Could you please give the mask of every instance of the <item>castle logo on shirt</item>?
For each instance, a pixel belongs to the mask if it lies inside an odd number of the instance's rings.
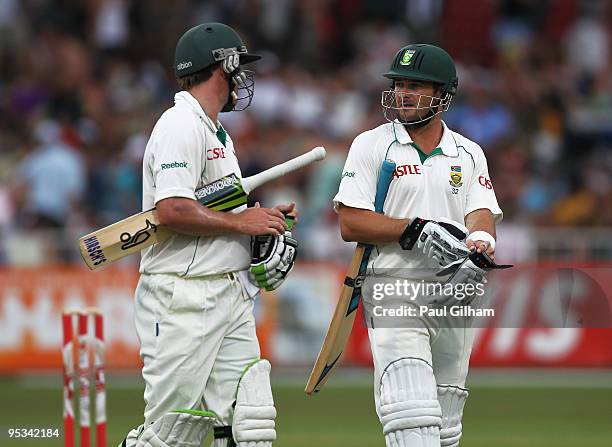
[[[462,186],[462,177],[461,166],[451,166],[450,169],[450,180],[449,182],[452,187],[458,187]]]
[[[405,175],[421,175],[421,166],[414,164],[412,165],[402,165],[397,167],[393,173],[392,178],[393,179],[401,177]]]

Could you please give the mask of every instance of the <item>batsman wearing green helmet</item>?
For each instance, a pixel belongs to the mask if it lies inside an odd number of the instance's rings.
[[[261,358],[253,312],[254,300],[261,287],[271,290],[279,286],[293,265],[298,244],[288,231],[288,220],[284,214],[297,216],[295,204],[281,205],[271,208],[239,206],[226,213],[207,208],[197,202],[195,191],[207,185],[217,186],[219,179],[242,178],[232,139],[218,120],[219,113],[248,108],[253,96],[253,75],[243,67],[261,58],[249,52],[237,32],[222,23],[204,23],[185,32],[176,45],[174,69],[180,90],[174,97],[174,106],[165,111],[156,123],[146,147],[143,162],[143,211],[155,207],[159,222],[176,232],[168,240],[142,250],[139,280],[135,295],[135,322],[143,365],[142,374],[145,384],[144,423],[128,433],[121,447],[156,447],[201,446],[209,430],[214,430],[214,447],[251,446],[270,447],[276,438],[275,423],[276,412],[270,385],[270,362]],[[248,275],[252,265],[265,275]],[[253,247],[268,246],[264,255]],[[251,237],[256,237],[259,244],[251,244]]]
[[[458,79],[454,62],[448,53],[435,45],[415,44],[399,49],[385,75],[391,82],[390,88],[382,92],[381,103],[387,123],[358,135],[351,145],[334,205],[339,217],[343,240],[374,244],[362,289],[365,316],[375,368],[375,401],[387,447],[421,447],[458,446],[462,431],[461,419],[468,394],[465,384],[473,338],[472,324],[457,324],[457,320],[447,320],[443,313],[469,306],[477,300],[488,270],[499,267],[492,260],[495,249],[495,224],[503,218],[488,171],[486,159],[479,145],[447,127],[442,118],[457,91]],[[396,166],[381,215],[375,212],[374,201],[379,168],[385,159],[394,161]]]
[[[424,127],[432,121],[435,116],[440,114],[448,109],[453,97],[457,92],[458,80],[454,63],[450,56],[442,49],[432,45],[412,45],[404,48],[397,53],[388,72],[384,76],[392,80],[392,89],[383,91],[381,100],[386,120],[391,121],[396,120],[413,129]],[[404,88],[407,80],[412,81],[412,86],[431,87],[421,92]]]

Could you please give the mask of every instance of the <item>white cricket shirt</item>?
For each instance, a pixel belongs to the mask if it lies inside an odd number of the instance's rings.
[[[475,210],[485,208],[492,212],[497,223],[502,220],[502,212],[498,204],[488,171],[486,159],[479,145],[451,130],[443,123],[443,134],[438,147],[427,156],[417,148],[404,126],[396,122],[384,124],[374,129],[364,132],[355,138],[349,151],[338,192],[334,199],[335,209],[340,202],[346,206],[374,211],[374,200],[377,180],[382,162],[385,158],[392,160],[397,164],[383,210],[385,215],[396,218],[415,218],[434,219],[444,217],[463,223],[466,215]],[[409,269],[430,268],[434,265],[418,250],[403,251],[398,242],[377,245],[377,250],[373,250],[368,266],[370,270],[379,268],[394,269]],[[403,271],[402,276],[411,276],[409,271]],[[415,278],[422,278],[417,273]]]
[[[181,197],[195,199],[194,191],[198,188],[233,173],[242,178],[232,142],[228,135],[224,145],[217,136],[218,128],[206,114],[196,99],[185,90],[175,94],[175,105],[164,113],[156,123],[146,147],[143,163],[143,210],[151,209],[160,200],[171,197]],[[187,278],[243,270],[249,267],[250,260],[249,237],[245,235],[229,235],[209,237],[202,236],[174,235],[164,242],[143,249],[140,267],[140,273],[174,273]],[[236,213],[246,209],[244,205],[232,211]]]

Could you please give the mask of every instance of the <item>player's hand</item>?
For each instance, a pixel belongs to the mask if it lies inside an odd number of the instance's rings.
[[[287,229],[284,216],[277,208],[262,208],[258,202],[251,208],[249,208],[237,214],[238,222],[238,231],[243,234],[254,236],[267,234],[277,236],[283,234]]]
[[[294,222],[293,225],[295,226],[298,222],[298,218],[299,212],[297,207],[295,203],[293,202],[289,204],[283,204],[275,206],[274,208],[278,210],[285,215],[290,216],[294,218]]]
[[[492,259],[494,259],[495,250],[489,241],[477,240],[474,241],[469,238],[466,242],[467,248],[472,252],[481,253],[485,253]]]

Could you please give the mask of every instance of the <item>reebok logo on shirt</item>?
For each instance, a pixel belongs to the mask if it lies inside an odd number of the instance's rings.
[[[187,168],[189,163],[185,162],[173,162],[171,163],[162,163],[161,165],[161,169],[163,170],[175,168]]]

